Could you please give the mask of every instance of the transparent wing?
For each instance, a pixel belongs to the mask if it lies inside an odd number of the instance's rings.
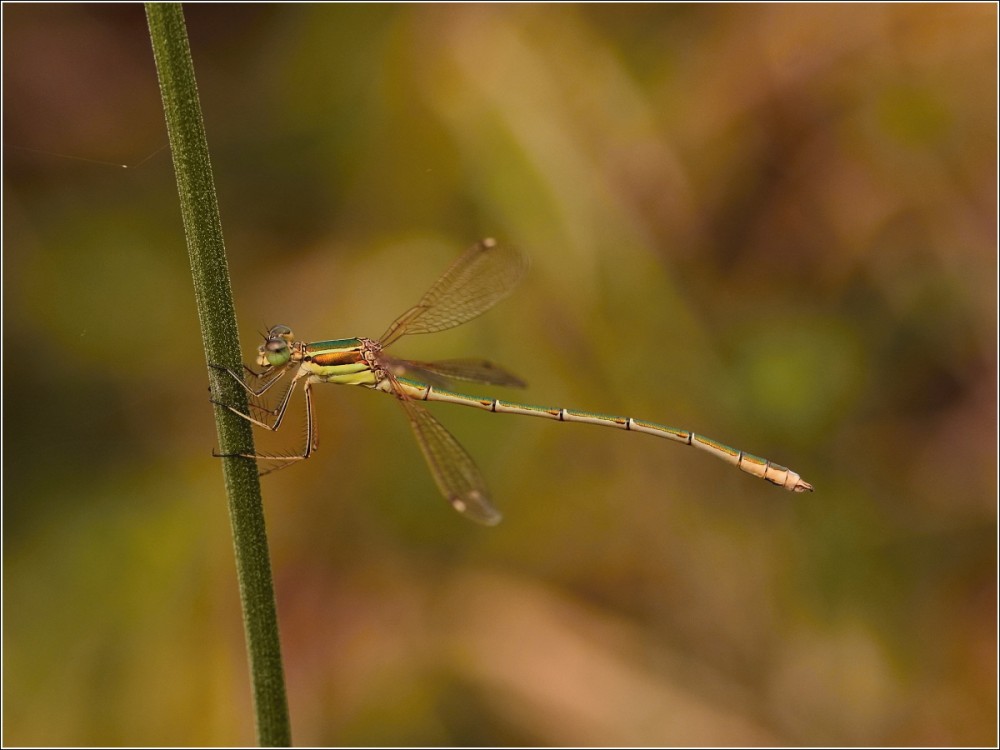
[[[485,525],[493,526],[500,522],[502,515],[490,502],[488,489],[483,478],[471,457],[452,435],[423,407],[404,396],[399,399],[406,412],[418,443],[441,493],[454,509],[469,519]]]
[[[513,249],[502,246],[492,239],[484,239],[471,247],[458,258],[424,295],[419,302],[396,319],[379,340],[385,348],[404,335],[436,332],[460,325],[482,314],[508,295],[521,279],[527,268],[527,258]]]
[[[428,362],[398,359],[381,355],[381,364],[397,377],[409,377],[439,388],[448,388],[450,380],[460,380],[509,387],[524,388],[527,384],[520,378],[492,362],[484,359],[472,358],[453,359]]]

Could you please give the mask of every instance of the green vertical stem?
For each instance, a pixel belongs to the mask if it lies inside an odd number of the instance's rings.
[[[207,362],[240,368],[240,356],[236,319],[206,138],[181,4],[147,3],[146,10],[171,149]],[[288,746],[291,741],[274,594],[260,490],[255,461],[241,458],[222,459],[234,542],[238,581],[247,642],[258,743],[264,746]],[[225,409],[216,408],[218,439],[222,454],[251,453],[253,445],[250,423]],[[210,370],[211,389],[223,402],[246,407],[246,394],[230,379]]]

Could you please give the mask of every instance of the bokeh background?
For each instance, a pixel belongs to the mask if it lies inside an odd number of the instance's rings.
[[[523,400],[640,417],[694,430],[793,467],[817,487],[813,495],[791,496],[697,451],[653,438],[438,405],[434,411],[478,460],[506,520],[491,530],[466,522],[439,498],[398,406],[378,393],[334,387],[317,389],[321,449],[315,460],[263,479],[294,738],[299,744],[562,745],[993,745],[997,738],[997,191],[997,11],[994,5],[612,5],[217,5],[186,8],[247,359],[263,327],[283,321],[308,340],[379,334],[470,243],[486,235],[521,247],[533,262],[529,278],[509,300],[462,329],[401,341],[396,353],[421,359],[487,355],[530,381]],[[180,215],[142,6],[4,5],[3,736],[4,744],[222,745],[254,741],[231,539]],[[301,409],[273,439],[287,450],[299,447]]]

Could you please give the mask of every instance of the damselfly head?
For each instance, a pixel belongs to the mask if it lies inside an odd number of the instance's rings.
[[[276,325],[269,330],[265,338],[265,343],[259,347],[257,362],[258,366],[269,367],[281,367],[288,363],[291,358],[291,350],[290,346],[294,337],[290,327],[283,325]]]

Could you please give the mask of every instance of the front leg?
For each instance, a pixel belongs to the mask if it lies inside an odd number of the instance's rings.
[[[274,417],[273,423],[269,424],[250,415],[244,413],[232,406],[214,399],[209,399],[215,404],[229,410],[254,424],[270,431],[276,431],[280,425],[286,411],[297,382],[305,372],[299,368],[285,393],[277,409],[269,409],[258,403],[251,403],[251,409],[257,409]],[[289,368],[285,367],[270,370],[263,373],[256,373],[244,365],[247,371],[257,377],[267,381],[257,390],[247,383],[232,369],[218,365],[211,365],[215,369],[228,373],[254,399],[259,399],[288,372]]]
[[[226,366],[215,364],[209,364],[213,369],[229,374],[247,393],[256,398],[260,398],[277,382],[281,379],[288,370],[288,367],[274,368],[269,368],[263,372],[258,373],[245,364],[242,365],[243,370],[255,380],[263,382],[262,386],[256,390],[249,384],[234,370]]]

